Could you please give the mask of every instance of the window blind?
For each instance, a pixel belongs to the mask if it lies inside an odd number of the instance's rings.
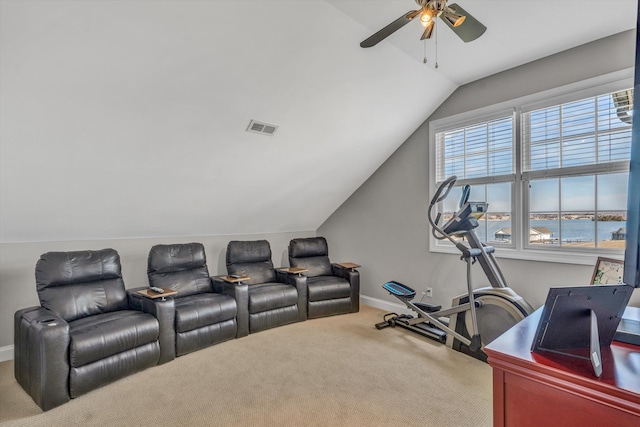
[[[435,134],[436,146],[436,181],[440,182],[452,175],[456,175],[459,180],[513,175],[514,169],[513,118],[510,116],[441,132]]]
[[[620,170],[628,167],[631,141],[631,116],[633,100],[632,90],[625,90],[522,113],[522,124],[523,162],[522,166],[525,177],[563,176],[568,168],[573,169],[578,168],[587,169],[593,172],[602,172]]]

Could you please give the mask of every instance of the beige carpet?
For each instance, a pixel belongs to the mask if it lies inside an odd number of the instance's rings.
[[[0,426],[159,426],[171,425],[260,426],[488,426],[492,424],[492,401],[491,368],[484,363],[399,328],[375,330],[374,323],[381,321],[383,312],[363,305],[359,313],[312,320],[281,327],[220,344],[179,358],[169,363],[149,369],[89,393],[44,414],[14,380],[12,361],[0,363]]]

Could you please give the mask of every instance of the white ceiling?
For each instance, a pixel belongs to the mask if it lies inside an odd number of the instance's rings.
[[[413,0],[285,0],[37,1],[0,0],[0,242],[7,242],[209,235],[316,230],[459,85],[635,26],[636,0],[458,1],[489,29],[480,39],[466,45],[443,25],[438,38],[438,70],[434,69],[433,45],[427,45],[429,62],[422,64],[424,44],[419,41],[421,27],[414,21],[374,48],[360,49],[359,42],[416,6]],[[251,119],[277,124],[280,130],[272,137],[244,132]]]

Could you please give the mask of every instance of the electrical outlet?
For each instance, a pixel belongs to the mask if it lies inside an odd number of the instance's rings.
[[[433,297],[433,289],[431,287],[427,287],[426,290],[426,296],[430,298]]]

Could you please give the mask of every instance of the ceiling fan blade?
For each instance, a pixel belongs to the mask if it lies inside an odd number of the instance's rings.
[[[414,10],[407,13],[374,34],[360,43],[361,48],[366,48],[374,46],[410,22],[417,16],[420,14],[420,10]]]
[[[478,38],[486,31],[486,27],[467,12],[460,6],[456,4],[451,4],[447,6],[454,10],[459,15],[467,16],[462,24],[456,27],[453,26],[448,20],[444,19],[444,13],[441,17],[448,27],[452,29],[465,43],[470,42]]]

